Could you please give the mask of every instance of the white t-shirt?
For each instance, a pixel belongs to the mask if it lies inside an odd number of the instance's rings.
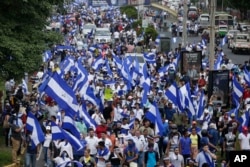
[[[87,146],[90,150],[90,154],[93,155],[97,153],[97,148],[96,147],[98,144],[98,138],[95,136],[91,137],[89,136],[88,135],[85,139],[87,143]]]
[[[115,39],[119,39],[119,32],[115,31],[117,32],[114,32],[114,37]]]
[[[250,150],[250,135],[248,132],[247,136],[242,133],[240,133],[238,137],[238,138],[240,141],[240,145],[242,149],[246,150]]]
[[[66,164],[68,166],[67,167],[72,165],[71,164],[70,162],[68,165],[67,162],[71,161],[69,158],[65,157],[64,159],[61,157],[58,157],[54,158],[54,160],[58,167],[60,164],[60,167],[66,167]]]
[[[137,109],[139,110],[135,109],[134,112],[136,116],[136,118],[140,120],[141,122],[142,119],[142,115],[143,117],[144,113],[142,109]]]
[[[101,139],[98,140],[98,144],[100,141],[104,141],[105,145],[105,147],[110,148],[112,147],[112,143],[110,139],[109,138],[105,138],[105,140]]]
[[[45,140],[43,146],[45,147],[49,147],[50,144],[52,140],[52,134],[46,134],[45,136]]]

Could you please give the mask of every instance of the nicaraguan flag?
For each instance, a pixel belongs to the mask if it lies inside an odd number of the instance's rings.
[[[43,55],[43,62],[47,62],[52,58],[52,54],[50,50],[48,50],[44,52]]]
[[[79,139],[70,133],[63,129],[59,127],[53,122],[51,122],[51,126],[52,140],[66,139],[72,146],[72,147],[78,151],[79,150],[83,149],[84,147]]]
[[[202,92],[200,96],[199,103],[198,101],[197,115],[197,119],[200,119],[203,114],[205,107],[205,101],[204,92]]]
[[[160,43],[160,37],[159,34],[155,40],[155,45],[157,45],[157,47]]]
[[[152,52],[148,53],[144,53],[144,57],[145,61],[147,61],[149,63],[155,63],[156,59],[155,61],[156,55],[156,54]]]
[[[32,146],[34,147],[41,143],[45,140],[45,137],[40,124],[39,123],[39,122],[35,116],[36,115],[34,115],[30,112],[28,112],[26,127],[26,129],[32,132],[31,137],[32,141],[34,145]]]
[[[102,56],[100,56],[96,58],[92,65],[92,68],[96,71],[97,71],[102,67],[105,62],[105,61]]]
[[[84,86],[88,80],[88,71],[85,69],[80,61],[79,60],[76,64],[75,62],[75,67],[77,70],[78,76],[77,76],[77,80],[74,82],[73,89],[75,91],[78,89],[76,88],[80,88]],[[79,79],[78,77],[79,76]]]
[[[166,72],[168,71],[169,65],[167,65],[158,69],[158,74],[159,72],[160,77],[163,77]]]
[[[236,118],[238,117],[238,111],[240,107],[240,104],[238,100],[234,98],[236,97],[233,96],[233,99],[236,104],[235,103],[236,107],[235,108],[230,110],[228,113],[229,115],[234,114],[235,114]]]
[[[85,101],[88,101],[100,109],[101,105],[100,103],[101,103],[100,99],[99,99],[95,96],[93,88],[92,89],[89,85],[88,87],[85,94],[83,94],[83,97]]]
[[[248,71],[245,67],[243,71],[244,79],[245,81],[248,86],[250,86],[250,72],[248,72]]]
[[[77,100],[75,94],[70,86],[56,73],[54,73],[51,78],[48,78],[47,81],[43,82],[41,86],[39,87],[39,91],[42,92],[44,91],[45,93],[57,102],[58,106],[67,112],[72,116],[76,116],[74,115],[77,114]]]
[[[214,66],[214,70],[220,70],[222,62],[222,56],[220,53],[217,58]]]
[[[165,92],[166,97],[174,104],[177,104],[178,92],[178,88],[176,83],[175,82],[170,86],[169,86]]]
[[[23,92],[24,94],[28,94],[29,93],[28,88],[28,86],[25,80],[23,78],[22,80],[22,86]]]
[[[233,78],[233,95],[236,99],[240,99],[242,97],[244,89],[237,80],[235,76]]]
[[[145,115],[145,117],[153,123],[155,124],[155,134],[160,135],[162,135],[164,130],[164,128],[161,117],[158,107],[155,103],[153,104],[149,104],[149,108]]]
[[[188,109],[188,113],[189,117],[191,117],[195,115],[196,114],[194,106],[192,100],[191,96],[190,87],[189,83],[186,84],[180,88],[180,91],[181,105],[184,110],[185,108]]]
[[[241,131],[243,126],[247,126],[248,128],[249,120],[249,112],[247,111],[244,112],[246,113],[242,114],[242,116],[238,118],[239,124],[240,122],[239,130]]]
[[[222,39],[221,44],[221,46],[224,46],[226,43],[226,39],[227,41],[226,36]]]
[[[72,118],[71,116],[67,115],[67,113],[66,113],[63,120],[62,124],[62,128],[69,131],[76,137],[80,139],[80,133],[75,124],[75,122]]]
[[[123,65],[123,61],[118,57],[114,55],[113,54],[113,59],[118,69],[121,69]]]
[[[82,118],[85,124],[88,128],[91,128],[95,130],[97,125],[94,119],[91,118],[85,107],[85,104],[84,104],[80,106],[79,107],[79,112],[80,118]]]

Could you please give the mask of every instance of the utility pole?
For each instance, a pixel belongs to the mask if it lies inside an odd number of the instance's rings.
[[[183,28],[182,37],[182,47],[186,47],[187,41],[187,9],[188,11],[187,7],[188,9],[187,4],[187,0],[184,0],[184,4],[183,8],[184,6],[183,20],[182,24]]]
[[[210,35],[209,52],[209,70],[214,70],[214,60],[215,54],[214,56],[215,52],[214,50],[215,48],[215,18],[216,4],[216,0],[210,0]]]

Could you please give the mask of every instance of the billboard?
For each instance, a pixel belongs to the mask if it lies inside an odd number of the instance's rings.
[[[202,52],[200,51],[189,52],[187,51],[182,51],[181,54],[181,72],[185,72],[187,73],[191,70],[196,70],[196,73],[199,73],[201,71],[202,65]]]
[[[219,101],[221,101],[224,103],[221,105],[227,106],[229,103],[229,71],[227,70],[216,70],[214,71],[209,71],[209,79],[208,90],[208,94],[209,100],[212,95]]]
[[[117,6],[132,5],[150,5],[151,1],[152,0],[89,0],[88,5],[95,7],[105,6],[109,5],[107,6]]]

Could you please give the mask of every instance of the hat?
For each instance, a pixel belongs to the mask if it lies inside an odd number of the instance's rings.
[[[132,99],[133,97],[132,96],[128,96],[128,99]]]
[[[235,117],[235,114],[233,113],[229,116],[234,117]]]
[[[163,160],[170,160],[170,158],[168,157],[164,157]]]
[[[204,113],[209,113],[209,111],[210,110],[206,109],[205,108]]]
[[[51,127],[50,126],[46,126],[46,130],[51,130]]]

